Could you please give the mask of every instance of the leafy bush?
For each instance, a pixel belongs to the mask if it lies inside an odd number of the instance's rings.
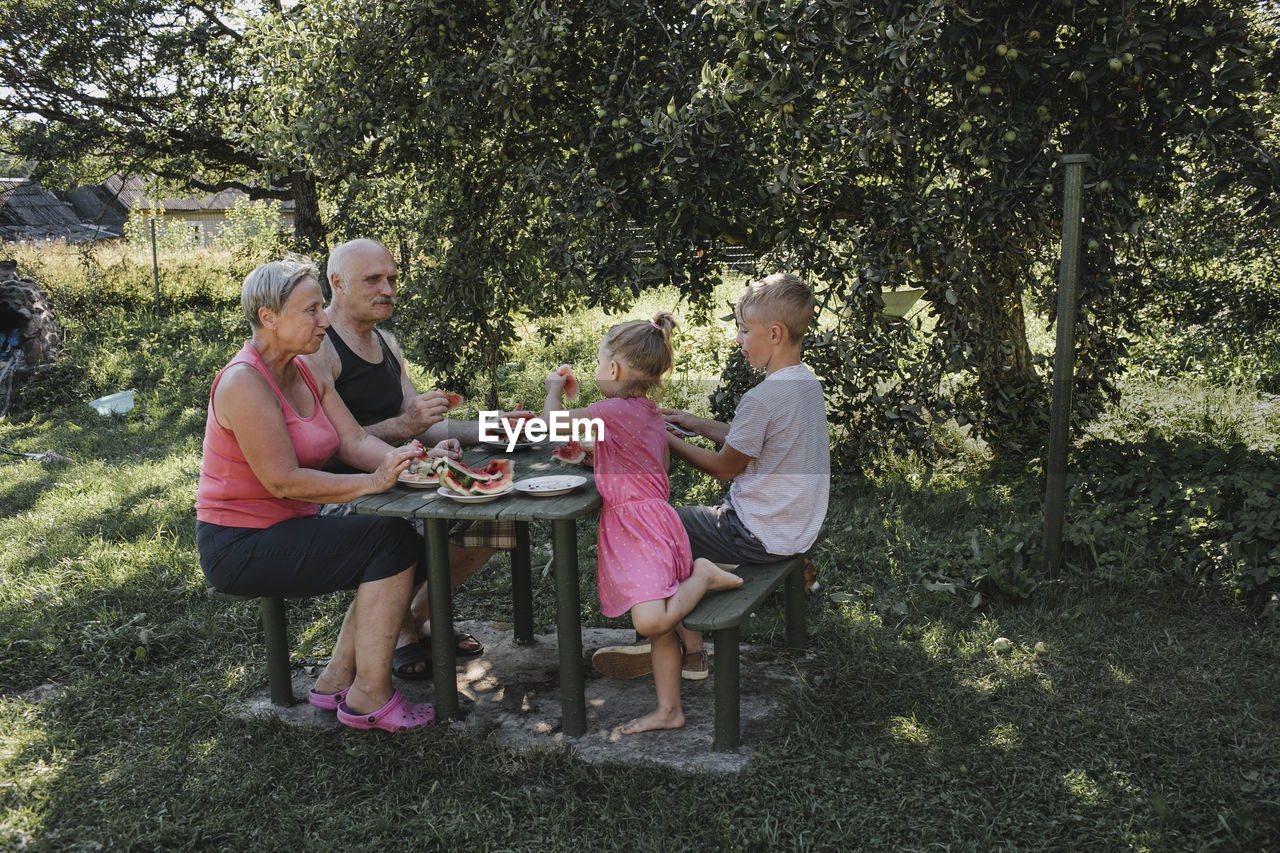
[[[1232,384],[1269,393],[1280,393],[1280,289],[1246,279],[1211,280],[1196,279],[1170,282],[1160,298],[1146,308],[1148,334],[1130,345],[1128,359],[1131,368],[1150,376],[1194,376],[1215,384]]]
[[[1066,549],[1063,559],[1081,573],[1131,579],[1136,567],[1210,588],[1221,589],[1254,602],[1276,587],[1280,572],[1280,459],[1242,444],[1218,446],[1192,438],[1169,439],[1153,434],[1138,442],[1097,441],[1085,446],[1075,475],[1064,533]]]
[[[136,248],[151,248],[153,233],[156,246],[170,251],[196,248],[201,245],[199,231],[189,224],[166,218],[154,208],[139,208],[131,211],[124,228],[126,240]]]
[[[216,244],[247,260],[264,259],[280,256],[288,247],[279,203],[265,200],[252,201],[241,197],[227,213],[223,224],[216,237]]]

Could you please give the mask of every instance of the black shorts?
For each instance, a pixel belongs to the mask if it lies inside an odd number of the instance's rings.
[[[264,529],[229,527],[197,521],[197,546],[204,575],[212,587],[229,594],[299,598],[356,588],[361,584],[394,576],[415,565],[415,586],[425,579],[423,540],[406,519],[352,515],[341,517],[310,517],[286,520]]]

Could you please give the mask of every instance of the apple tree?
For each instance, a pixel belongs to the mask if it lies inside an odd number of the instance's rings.
[[[1060,216],[1059,153],[1091,153],[1076,367],[1077,414],[1085,417],[1114,390],[1137,305],[1149,292],[1140,265],[1144,221],[1177,190],[1173,177],[1193,164],[1231,177],[1251,215],[1273,204],[1277,161],[1255,130],[1269,115],[1262,93],[1276,90],[1276,47],[1248,4],[1229,0],[1052,0],[971,4],[853,0],[558,3],[320,0],[279,24],[265,18],[248,41],[264,82],[240,129],[270,163],[301,155],[334,203],[334,228],[393,239],[416,288],[404,318],[420,324],[422,354],[435,366],[494,371],[520,320],[580,301],[615,306],[652,283],[675,283],[695,306],[705,307],[729,246],[748,247],[762,272],[792,269],[814,283],[823,319],[807,357],[825,378],[842,446],[851,458],[892,436],[919,443],[939,416],[972,423],[997,448],[1030,451],[1044,434],[1048,369],[1027,345],[1028,318],[1052,310]],[[879,312],[881,292],[904,286],[925,288],[924,309],[909,323],[886,323]]]

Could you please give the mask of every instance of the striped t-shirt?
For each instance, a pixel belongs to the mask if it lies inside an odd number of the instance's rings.
[[[734,479],[726,499],[747,528],[772,555],[785,556],[808,551],[818,536],[827,511],[830,483],[830,445],[823,390],[817,377],[804,364],[778,369],[745,394],[737,406],[725,443],[752,459]]]

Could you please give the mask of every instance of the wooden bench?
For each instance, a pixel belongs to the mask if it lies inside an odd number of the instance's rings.
[[[257,597],[265,639],[270,696],[273,704],[286,707],[293,705],[296,701],[292,691],[292,681],[287,633],[287,619],[283,598],[246,596],[226,593],[213,589],[212,594],[217,598],[230,601],[252,601]]]
[[[715,717],[713,750],[732,751],[740,746],[740,695],[739,626],[778,586],[783,585],[787,648],[804,648],[806,637],[806,601],[804,579],[806,556],[802,554],[772,563],[739,565],[734,571],[745,579],[738,589],[709,593],[684,620],[683,625],[691,630],[712,634],[715,653]]]

